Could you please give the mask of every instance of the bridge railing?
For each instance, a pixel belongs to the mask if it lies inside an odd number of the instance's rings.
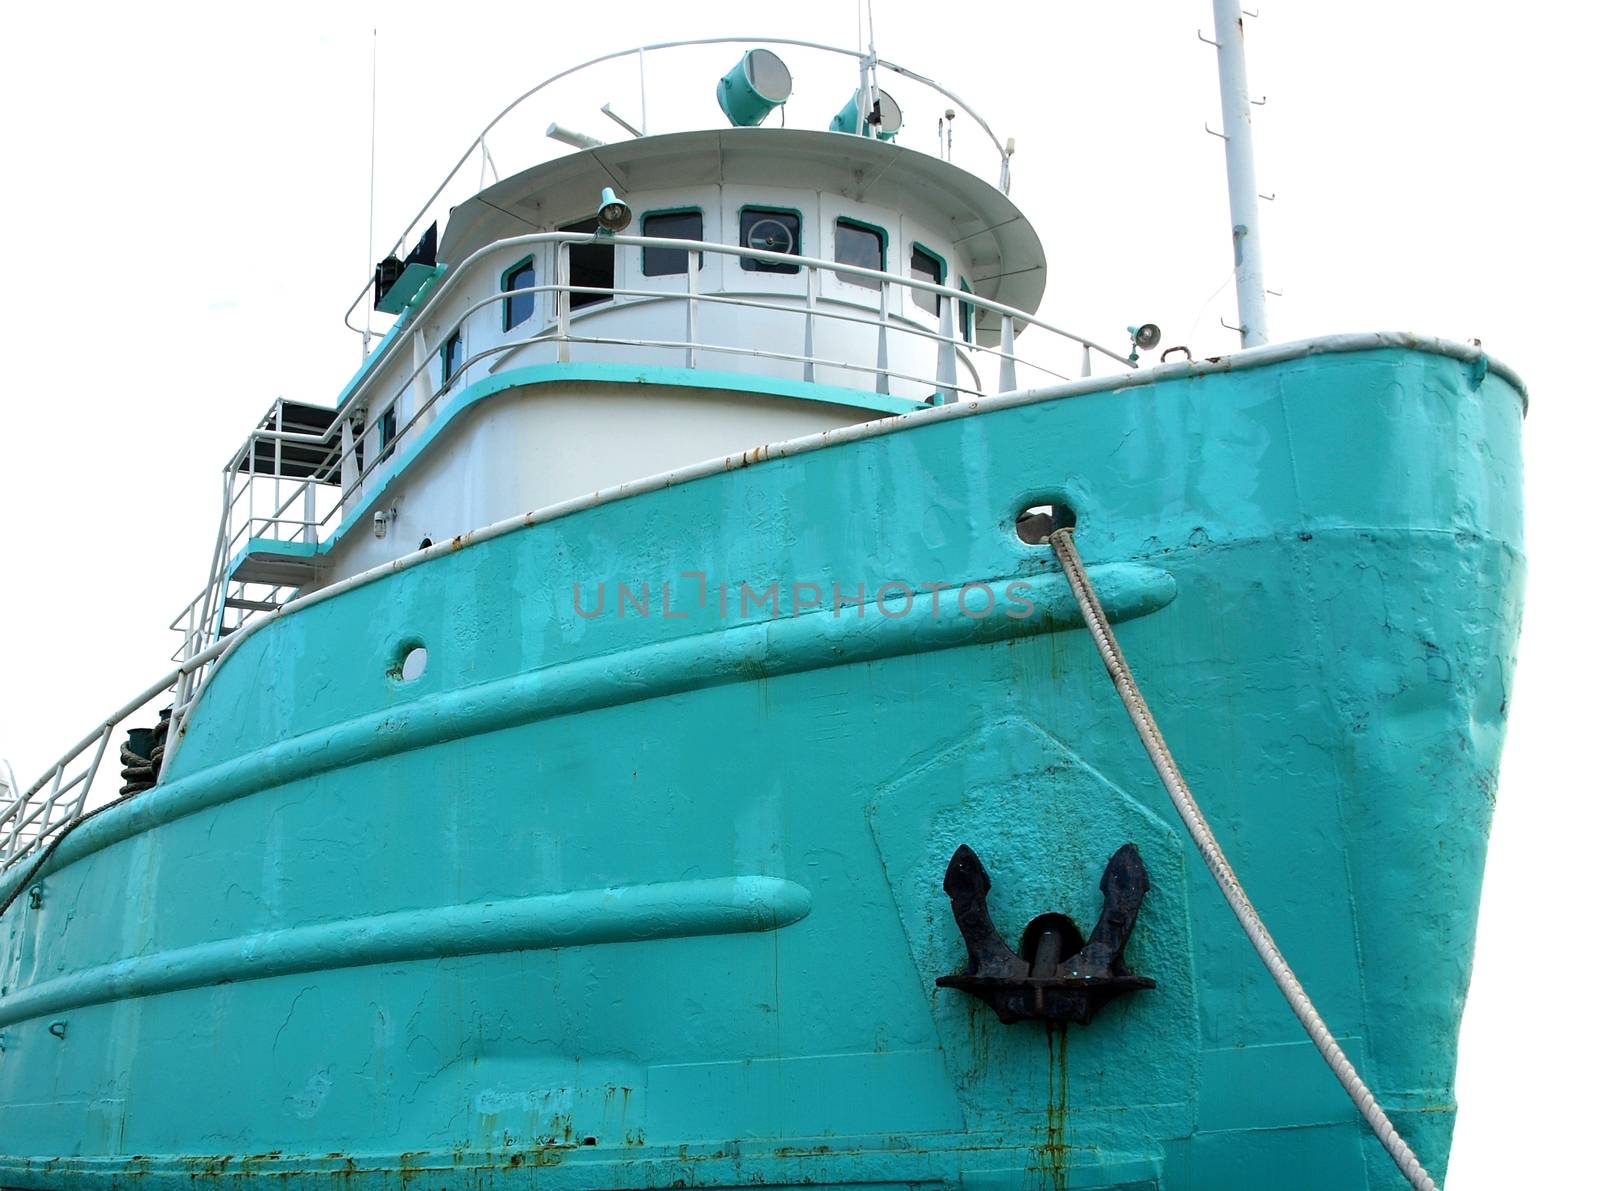
[[[183,635],[174,660],[192,657],[258,614],[281,604],[286,588],[231,578],[229,566],[251,540],[298,544],[311,552],[340,522],[402,448],[477,367],[530,349],[557,363],[571,362],[575,349],[601,348],[619,358],[642,351],[692,370],[739,358],[813,383],[819,374],[852,378],[860,391],[888,395],[893,387],[927,393],[927,403],[940,404],[1017,389],[1020,375],[1037,384],[1069,380],[1059,360],[1063,348],[1079,355],[1078,372],[1088,376],[1093,356],[1120,369],[1137,365],[1137,358],[1004,304],[955,287],[828,259],[694,240],[639,236],[552,232],[509,237],[484,246],[453,269],[425,300],[434,309],[476,275],[470,266],[487,256],[551,245],[555,251],[555,279],[549,282],[474,296],[420,351],[413,350],[425,320],[415,317],[385,347],[386,360],[421,360],[397,377],[378,360],[350,390],[326,432],[307,434],[276,428],[271,412],[231,459],[224,476],[224,507],[206,584],[170,624]],[[590,243],[774,262],[796,270],[804,287],[791,294],[702,292],[699,269],[686,268],[681,290],[572,284],[571,252]],[[438,386],[426,383],[430,370],[438,368],[438,346],[451,340],[478,311],[524,296],[539,296],[549,314],[525,335],[508,334],[465,357]],[[759,312],[769,320],[759,347],[711,329],[705,312],[730,308]],[[681,306],[681,335],[633,335],[623,311],[647,306]],[[864,293],[876,288],[876,301],[824,296],[825,275],[855,279]],[[856,327],[854,348],[843,353],[818,347],[826,326]],[[936,328],[899,312],[918,294],[930,296],[938,311]],[[1026,359],[1016,352],[1016,337],[1029,328],[1047,340]],[[293,482],[282,476],[285,450],[296,452],[306,478]],[[403,396],[416,391],[420,379],[428,392],[399,415]],[[926,344],[914,364],[903,363],[905,344]],[[979,342],[980,320],[996,342]]]

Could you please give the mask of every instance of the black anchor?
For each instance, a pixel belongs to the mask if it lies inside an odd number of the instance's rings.
[[[1128,842],[1110,858],[1100,883],[1105,905],[1087,943],[1072,918],[1062,913],[1044,913],[1033,919],[1024,930],[1018,955],[998,936],[986,904],[992,881],[976,853],[965,843],[956,849],[942,883],[970,955],[965,972],[939,977],[936,985],[961,989],[986,1002],[1006,1025],[1022,1020],[1087,1024],[1106,1003],[1130,991],[1155,988],[1154,980],[1131,974],[1122,956],[1150,881],[1137,848]]]

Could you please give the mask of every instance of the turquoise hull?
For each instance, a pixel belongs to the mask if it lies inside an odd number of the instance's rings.
[[[1261,969],[1153,777],[1046,546],[1026,546],[1011,528],[1019,508],[1064,502],[1130,662],[1234,865],[1330,1025],[1400,1129],[1437,1177],[1449,1157],[1454,1066],[1522,600],[1520,395],[1502,376],[1442,355],[1397,348],[1301,359],[940,418],[628,497],[474,544],[286,616],[249,638],[215,673],[163,784],[82,826],[0,923],[0,1187],[629,1188],[669,1187],[1389,1188],[1403,1185]],[[970,842],[995,878],[989,906],[1007,939],[1045,909],[1094,922],[1102,865],[1129,840],[1141,850],[1152,884],[1126,957],[1158,987],[1121,997],[1086,1027],[1005,1026],[973,998],[933,984],[966,960],[940,880],[955,846]],[[931,607],[933,584],[987,583],[999,604],[988,616]],[[416,642],[429,650],[425,674],[402,683],[397,660]]]

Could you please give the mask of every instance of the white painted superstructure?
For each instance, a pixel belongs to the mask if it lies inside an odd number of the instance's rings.
[[[206,587],[173,623],[186,637],[178,657],[192,657],[257,613],[485,524],[712,458],[917,409],[1064,380],[1088,371],[1092,352],[1122,369],[1132,357],[1036,319],[1046,277],[1044,249],[1034,229],[1005,193],[1011,155],[977,114],[942,87],[868,53],[860,56],[856,104],[834,120],[836,130],[749,126],[630,136],[611,144],[549,124],[548,136],[581,148],[502,178],[481,133],[368,286],[377,310],[399,315],[332,408],[277,401],[227,468],[222,518]],[[999,187],[954,164],[943,136],[936,156],[893,143],[903,112],[876,84],[879,66],[932,89],[938,112],[956,103],[990,139],[1002,164]],[[475,151],[495,179],[450,207],[443,229],[422,222]],[[1019,334],[1052,335],[1060,354],[1027,360],[1016,353]],[[892,117],[871,126],[873,103]]]
[[[876,417],[937,398],[943,297],[856,274],[723,253],[649,248],[629,243],[522,242],[521,236],[567,230],[592,213],[601,188],[618,183],[634,213],[629,232],[653,233],[659,215],[696,223],[706,243],[751,246],[748,230],[779,219],[798,232],[787,255],[839,261],[839,236],[877,244],[879,256],[861,266],[913,277],[913,260],[939,271],[927,280],[1031,311],[1043,290],[1045,267],[1038,238],[1008,198],[949,164],[875,140],[800,130],[734,129],[632,140],[580,152],[498,183],[456,209],[438,250],[452,286],[414,312],[408,350],[387,352],[355,399],[354,418],[368,427],[390,415],[396,433],[381,444],[393,457],[359,483],[377,489],[393,536],[342,532],[307,587],[328,583],[434,540],[543,504],[747,447]],[[957,342],[948,352],[961,390],[984,391],[973,346],[998,339],[998,320],[974,305],[948,313]],[[608,294],[573,294],[566,319],[571,338],[560,338],[563,255],[596,254],[609,265]],[[474,397],[475,388],[557,365],[619,369],[617,380],[548,380]],[[446,376],[446,347],[465,363]],[[786,394],[761,389],[774,380],[792,383]],[[533,290],[517,298],[498,298],[508,287]]]

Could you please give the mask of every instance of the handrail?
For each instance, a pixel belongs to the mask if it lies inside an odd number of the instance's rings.
[[[108,745],[118,725],[220,655],[228,645],[230,638],[219,641],[175,667],[105,718],[60,757],[46,772],[0,814],[0,873],[32,853],[82,814]],[[93,746],[95,751],[85,768],[69,780],[64,780],[68,767]],[[50,783],[52,791],[42,803],[33,800]],[[23,829],[38,820],[34,833],[25,836]],[[75,795],[66,803],[61,803],[61,796],[75,791]]]
[[[470,267],[489,255],[508,249],[547,244],[580,244],[603,243],[722,254],[794,265],[801,268],[851,274],[873,281],[931,293],[1073,341],[1121,365],[1136,366],[1135,361],[1102,344],[1040,319],[1036,315],[955,287],[827,259],[704,241],[657,237],[545,231],[508,237],[486,244],[465,258],[429,294],[426,305],[432,307],[444,300],[469,275]],[[317,436],[257,430],[251,437],[315,445],[331,445],[343,424],[371,404],[363,400],[379,379],[382,370],[373,365],[348,393],[327,431]],[[643,296],[682,299],[685,295],[671,291],[620,291],[613,287],[542,285],[497,292],[474,303],[451,326],[449,334],[460,329],[467,316],[486,306],[521,294],[567,292],[600,294],[633,293]],[[416,317],[386,349],[386,355],[396,356],[421,331],[425,320]],[[395,390],[397,397],[430,365],[418,365]],[[234,456],[236,461],[250,457],[249,440]],[[896,324],[896,332],[916,333],[915,324]],[[719,301],[723,295],[697,294],[696,301]],[[819,317],[843,317],[819,309],[812,312]],[[982,350],[977,344],[962,344]]]
[[[1034,325],[1097,352],[1121,365],[1136,366],[1136,361],[1087,338],[1045,322],[1028,313],[954,287],[824,259],[693,240],[630,236],[603,237],[577,233],[538,233],[504,239],[484,247],[481,252],[540,243],[591,243],[602,240],[622,245],[723,253],[791,264],[808,269],[850,273],[888,285],[922,290],[954,302],[998,313],[1001,317]],[[560,336],[568,342],[671,348],[695,347],[705,351],[802,362],[934,384],[933,379],[866,364],[699,341],[653,340],[574,336]],[[514,296],[546,293],[591,294],[657,301],[684,301],[689,296],[681,292],[629,288],[546,284],[495,292],[469,304],[444,333],[444,339],[460,330],[473,313]],[[872,326],[880,326],[882,321],[850,313],[852,303],[838,303],[846,309],[807,308],[757,300],[742,294],[698,294],[689,299],[701,303],[732,305]],[[320,435],[257,430],[251,438],[332,448],[334,431],[361,408],[368,386],[376,383],[380,369],[372,369],[351,394],[329,430]],[[549,327],[531,336],[502,342],[470,357],[461,367],[535,343],[554,341],[558,336]],[[951,343],[953,334],[933,331],[902,318],[893,323],[893,333]],[[953,345],[959,349],[993,354],[1012,365],[1022,359],[1013,353],[958,339]],[[394,386],[395,399],[405,392],[435,361],[428,355]],[[449,389],[449,384],[434,392],[395,434],[397,440]],[[274,523],[296,498],[293,492],[268,518],[250,518],[252,524]],[[394,354],[423,325],[420,319],[388,349]],[[369,418],[356,443],[366,445],[378,424]],[[348,494],[341,497],[316,524],[322,525],[345,504]],[[364,467],[356,478],[358,484],[375,470],[379,460]],[[1042,365],[1021,361],[1057,379],[1068,379]],[[319,466],[331,470],[337,458],[329,455]],[[251,454],[248,444],[235,458]],[[977,391],[957,385],[958,391]]]
[[[481,259],[509,248],[558,243],[577,244],[604,243],[723,254],[859,276],[863,278],[919,290],[955,300],[1071,340],[1120,364],[1134,366],[1133,360],[1104,345],[1038,318],[1035,314],[953,287],[906,276],[820,258],[699,240],[598,233],[544,232],[508,237],[483,245],[450,269],[446,277],[429,291],[425,305],[431,308],[443,301]],[[336,429],[360,407],[369,388],[375,383],[381,370],[374,364],[350,391],[322,441],[331,441]],[[608,287],[573,287],[549,286],[510,291],[498,291],[486,302],[525,292],[548,292],[563,288],[589,293],[614,292]],[[387,346],[387,355],[394,356],[422,328],[424,320],[418,316]]]
[[[487,153],[486,137],[501,121],[524,102],[553,84],[603,63],[637,55],[642,63],[644,54],[689,47],[730,44],[795,46],[855,58],[863,71],[880,67],[937,91],[973,120],[989,138],[1001,159],[1002,190],[1009,174],[1009,155],[996,134],[978,112],[953,92],[929,77],[876,55],[872,51],[854,50],[796,38],[727,36],[651,43],[607,53],[549,76],[510,102],[493,117],[473,140],[390,247],[387,254],[396,254],[477,149]],[[349,323],[350,317],[372,289],[375,280],[370,276],[343,315],[344,326],[365,337],[369,332]]]
[[[529,335],[501,339],[461,362],[463,371],[493,357],[491,372],[516,351],[538,344],[554,344],[557,361],[567,360],[571,345],[611,345],[629,349],[683,351],[688,367],[698,367],[705,355],[798,363],[807,382],[820,367],[864,376],[863,390],[890,393],[890,382],[926,387],[935,402],[984,393],[975,360],[997,360],[1000,392],[1015,388],[1018,363],[1040,371],[1047,380],[1067,380],[1062,372],[1017,356],[1013,344],[1018,327],[1033,326],[1082,348],[1086,360],[1096,353],[1121,367],[1138,366],[1134,358],[1022,310],[950,285],[823,258],[692,239],[602,233],[542,232],[511,236],[479,247],[431,288],[420,309],[431,311],[483,277],[474,266],[496,255],[547,244],[558,249],[554,282],[489,292],[468,300],[438,332],[444,343],[479,312],[516,296],[552,294],[556,305]],[[344,394],[325,431],[285,431],[277,402],[231,458],[224,474],[224,505],[206,586],[170,623],[185,638],[175,657],[184,658],[234,628],[278,601],[278,590],[263,600],[246,590],[258,584],[229,577],[240,544],[257,535],[284,542],[318,542],[364,492],[369,478],[387,465],[395,450],[454,388],[459,371],[437,385],[420,379],[437,366],[436,346],[420,313],[395,335]],[[572,246],[598,243],[613,247],[668,250],[781,263],[805,274],[805,294],[782,290],[701,292],[698,268],[686,271],[682,288],[573,285],[568,262]],[[734,306],[792,316],[804,330],[804,351],[708,340],[699,333],[701,307]],[[626,300],[625,307],[662,302],[685,303],[685,338],[584,334],[586,320],[619,309],[614,305],[572,311],[574,294]],[[878,358],[840,359],[817,354],[813,327],[824,322],[877,329]],[[929,341],[936,348],[937,368],[928,376],[889,366],[889,340]],[[890,290],[934,295],[940,312],[937,331],[906,309],[889,314]],[[1000,319],[999,347],[968,340],[956,330],[957,312]],[[876,313],[866,296],[818,298],[819,278],[829,274],[862,280],[864,294],[877,289]],[[403,425],[384,425],[382,416],[421,381],[420,394]],[[284,483],[281,465],[285,447],[296,447],[301,478]],[[268,509],[257,513],[255,492],[270,477]],[[330,501],[317,501],[316,489],[324,484],[339,491]],[[257,458],[277,461],[268,476],[255,472]],[[179,701],[184,701],[192,679],[179,679]]]

